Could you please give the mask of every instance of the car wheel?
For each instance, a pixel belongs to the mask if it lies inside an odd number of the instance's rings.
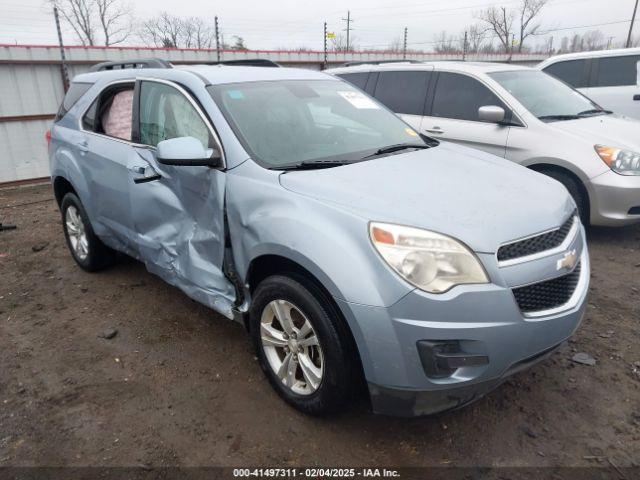
[[[311,282],[300,276],[275,275],[263,280],[256,289],[250,312],[250,332],[257,352],[260,365],[273,387],[284,400],[302,412],[317,415],[338,411],[347,403],[355,386],[354,362],[345,325],[321,291]]]
[[[577,205],[579,215],[583,225],[588,226],[590,222],[589,202],[579,181],[572,176],[563,172],[552,170],[544,170],[542,173],[556,180],[565,186]]]
[[[115,259],[115,252],[103,244],[93,231],[86,212],[79,199],[74,193],[67,193],[63,198],[61,204],[61,208],[63,227],[67,245],[74,259],[80,267],[87,271],[96,271],[104,268],[114,263]]]

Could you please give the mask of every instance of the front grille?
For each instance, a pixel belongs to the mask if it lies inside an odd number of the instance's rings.
[[[574,292],[579,280],[581,268],[581,264],[579,262],[571,273],[560,277],[545,281],[522,287],[515,288],[512,290],[520,309],[524,313],[529,313],[556,308],[566,304],[570,299]]]
[[[505,261],[530,255],[552,249],[562,244],[569,232],[573,224],[575,217],[575,213],[568,218],[562,226],[555,230],[502,246],[498,249],[497,256],[498,261]]]

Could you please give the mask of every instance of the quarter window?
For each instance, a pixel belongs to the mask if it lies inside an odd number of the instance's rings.
[[[214,142],[208,127],[196,109],[182,93],[172,86],[156,82],[142,81],[140,92],[140,143],[156,147],[159,142],[169,139],[189,136],[200,140],[204,148],[214,148]]]
[[[551,65],[545,68],[544,72],[553,76],[576,88],[583,88],[587,86],[586,77],[586,69],[587,61],[583,59],[584,60],[573,60],[558,62]]]
[[[401,71],[397,72],[380,72],[374,94],[376,98],[394,112],[402,114],[423,115],[426,94],[431,74],[431,72],[421,71]]]
[[[637,79],[637,65],[640,60],[640,55],[626,55],[628,56],[606,57],[602,57],[597,60],[597,74],[596,81],[594,86],[598,87],[619,86],[629,86],[636,85]]]
[[[66,114],[77,102],[93,85],[92,83],[86,83],[72,82],[61,104],[54,120],[57,121],[63,118]]]
[[[365,90],[366,85],[369,74],[368,72],[360,73],[342,74],[337,76],[357,87],[361,89],[361,90]]]
[[[446,118],[474,121],[480,121],[478,111],[481,106],[500,106],[508,113],[508,108],[493,92],[477,80],[465,75],[443,72],[439,76],[433,102],[432,116]]]

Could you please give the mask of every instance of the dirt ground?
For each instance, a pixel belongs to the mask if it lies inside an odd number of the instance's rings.
[[[49,185],[0,190],[0,222],[17,224],[17,230],[0,232],[0,466],[132,466],[271,465],[283,467],[296,465],[353,466],[613,466],[621,468],[640,465],[640,227],[589,230],[593,274],[588,313],[574,338],[545,362],[519,374],[485,398],[461,410],[433,417],[404,420],[371,415],[365,402],[331,418],[309,418],[291,409],[273,392],[260,370],[244,329],[201,306],[147,272],[142,264],[126,258],[113,268],[97,274],[84,273],[74,263],[65,246],[59,216]],[[574,363],[570,358],[579,351],[595,357],[595,367]],[[117,328],[118,334],[110,340],[99,337],[109,327]]]

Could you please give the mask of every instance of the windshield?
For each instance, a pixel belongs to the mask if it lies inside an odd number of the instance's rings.
[[[214,85],[207,88],[242,143],[254,160],[270,169],[299,164],[358,161],[375,155],[376,151],[385,147],[409,144],[425,148],[425,143],[416,132],[392,113],[362,92],[343,82],[331,80],[297,81],[272,81]]]
[[[488,74],[512,95],[535,116],[543,120],[559,120],[577,118],[584,116],[607,113],[596,104],[569,86],[553,77],[537,70],[523,70],[521,71],[509,71],[492,73]]]

